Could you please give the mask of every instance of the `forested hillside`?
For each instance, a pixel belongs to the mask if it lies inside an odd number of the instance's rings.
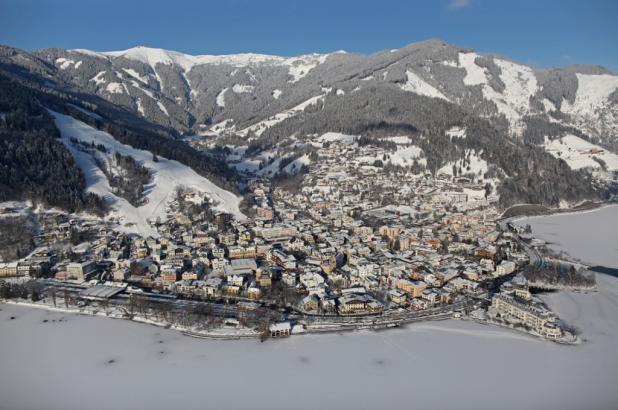
[[[58,133],[50,116],[40,104],[34,94],[0,74],[0,201],[11,200],[31,200],[49,207],[57,207],[72,211],[89,211],[101,214],[105,212],[105,204],[103,199],[93,194],[84,192],[86,184],[82,172],[76,165],[72,156],[57,139]]]

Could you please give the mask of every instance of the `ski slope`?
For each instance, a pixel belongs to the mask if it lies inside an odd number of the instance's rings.
[[[215,209],[229,213],[240,219],[245,219],[239,208],[240,198],[233,194],[220,188],[188,167],[178,162],[160,157],[158,163],[152,160],[153,156],[151,152],[132,148],[115,140],[110,134],[93,128],[71,117],[49,110],[55,119],[55,123],[61,134],[61,141],[72,154],[85,176],[88,191],[102,196],[109,201],[113,210],[108,217],[118,217],[123,231],[138,233],[144,236],[157,236],[157,232],[147,221],[157,219],[166,220],[166,204],[173,199],[177,187],[182,186],[207,195],[215,202]],[[114,195],[106,176],[97,165],[92,155],[77,148],[70,142],[71,137],[88,143],[103,144],[107,149],[109,154],[102,154],[97,151],[97,155],[113,155],[115,151],[126,156],[131,156],[141,164],[153,172],[153,181],[146,189],[147,203],[136,208],[124,199]]]

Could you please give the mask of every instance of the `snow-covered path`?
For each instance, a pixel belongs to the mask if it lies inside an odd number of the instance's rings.
[[[156,230],[149,225],[148,219],[165,218],[165,206],[173,197],[177,186],[182,186],[209,194],[217,204],[216,208],[230,213],[239,218],[244,218],[238,207],[241,199],[233,194],[220,188],[188,167],[178,162],[159,157],[159,161],[154,163],[152,153],[142,150],[135,149],[116,140],[109,134],[94,128],[69,116],[50,111],[54,117],[56,125],[61,133],[63,143],[69,150],[75,158],[78,165],[85,174],[88,190],[110,199],[115,215],[119,217],[124,224],[128,224],[124,229],[142,234],[156,236]],[[131,156],[147,168],[153,171],[153,183],[147,187],[147,203],[139,207],[132,206],[128,201],[113,194],[107,178],[97,166],[92,156],[77,149],[70,142],[71,137],[88,143],[103,144],[112,155],[114,151]]]

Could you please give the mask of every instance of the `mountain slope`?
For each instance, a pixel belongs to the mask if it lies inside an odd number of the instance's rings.
[[[563,161],[554,141],[560,141],[581,156],[586,154],[571,136],[584,140],[594,152],[618,152],[618,77],[601,66],[580,66],[552,69],[538,69],[495,55],[485,55],[438,40],[428,40],[396,50],[389,50],[367,55],[340,52],[292,57],[245,54],[222,56],[193,56],[171,51],[141,47],[111,52],[51,49],[29,53],[13,49],[0,53],[0,65],[21,78],[25,70],[50,83],[53,90],[72,89],[86,96],[108,102],[127,118],[126,124],[145,123],[139,127],[153,127],[154,133],[184,134],[193,146],[221,154],[224,145],[236,147],[230,156],[243,172],[260,171],[258,166],[266,166],[269,176],[299,171],[299,167],[286,167],[291,163],[307,163],[312,138],[332,131],[375,138],[406,136],[422,149],[427,159],[414,172],[427,170],[434,174],[448,165],[460,163],[472,153],[487,165],[487,171],[496,182],[503,207],[519,201],[557,205],[563,201],[573,202],[598,195],[616,175],[600,158],[585,162],[596,166],[578,167],[571,161]],[[152,150],[150,139],[134,136],[129,143],[137,148]],[[181,161],[196,168],[190,156],[183,154]],[[230,175],[220,167],[214,174]],[[124,143],[122,133],[111,133]],[[169,149],[160,155],[177,155]],[[94,111],[101,114],[100,102]]]
[[[429,40],[399,49],[381,52],[367,56],[340,52],[287,58],[267,55],[245,54],[222,56],[192,56],[171,51],[141,47],[115,52],[98,53],[85,50],[43,50],[34,54],[55,68],[58,75],[80,87],[138,112],[150,120],[186,132],[199,132],[225,120],[233,121],[236,131],[290,109],[328,89],[345,93],[371,86],[386,87],[394,85],[406,91],[452,101],[472,114],[504,121],[513,135],[521,136],[526,128],[526,116],[541,116],[548,122],[558,122],[578,127],[590,137],[612,145],[618,130],[618,111],[616,107],[618,77],[602,67],[588,66],[575,66],[562,69],[536,69],[498,56],[478,54],[469,49],[453,46],[438,40]]]
[[[86,190],[105,198],[114,211],[108,217],[117,218],[126,231],[139,233],[143,236],[157,236],[157,230],[150,225],[149,221],[166,220],[166,206],[174,197],[177,188],[182,187],[207,195],[213,202],[213,209],[229,213],[238,218],[244,218],[238,208],[240,199],[233,194],[220,188],[185,165],[160,157],[154,162],[152,152],[136,149],[120,143],[109,134],[91,127],[69,116],[51,111],[55,123],[61,135],[61,141],[71,153],[84,174],[87,185]],[[112,192],[109,179],[98,164],[102,162],[108,162],[115,153],[131,157],[152,173],[152,182],[148,185],[144,203],[136,207]],[[95,146],[98,149],[83,149],[84,144]]]
[[[6,48],[0,54],[0,142],[4,150],[0,162],[0,200],[30,200],[72,212],[85,210],[102,213],[111,206],[111,211],[120,211],[128,217],[135,228],[126,230],[146,232],[149,227],[143,222],[150,217],[159,217],[176,186],[182,185],[207,194],[215,203],[217,209],[242,217],[238,210],[238,196],[221,188],[237,190],[235,172],[214,155],[196,150],[175,138],[176,132],[153,124],[95,95],[81,92],[53,75],[53,70],[43,61],[28,53]],[[127,207],[128,202],[110,194],[109,184],[98,185],[106,189],[92,189],[100,175],[92,167],[92,159],[84,161],[83,146],[75,147],[72,140],[84,134],[84,129],[90,130],[85,134],[112,138],[115,145],[109,149],[110,156],[116,153],[126,156],[137,167],[151,170],[154,182],[147,187],[146,204],[133,210]],[[56,121],[44,108],[55,110]],[[96,138],[90,136],[84,139],[94,143]],[[14,59],[29,64],[12,64]],[[161,159],[153,165],[155,153]],[[105,147],[105,143],[96,142],[98,148]],[[154,202],[158,205],[155,210],[150,208]]]

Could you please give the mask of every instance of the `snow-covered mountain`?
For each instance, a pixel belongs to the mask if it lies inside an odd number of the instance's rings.
[[[296,171],[307,162],[309,146],[315,137],[331,132],[375,138],[406,136],[427,155],[423,165],[433,173],[462,161],[471,152],[479,153],[478,161],[487,165],[488,178],[497,178],[504,188],[517,193],[512,200],[524,201],[542,198],[541,180],[551,175],[553,185],[569,191],[571,197],[589,183],[579,169],[609,181],[615,177],[616,169],[612,155],[618,153],[618,76],[601,66],[579,66],[539,69],[496,55],[486,55],[437,40],[430,40],[369,55],[342,52],[286,57],[256,54],[204,55],[194,56],[173,51],[143,47],[107,52],[84,50],[47,49],[31,53],[6,47],[0,49],[1,66],[22,78],[36,77],[40,87],[56,90],[68,90],[104,100],[121,109],[113,115],[126,115],[125,124],[137,121],[160,127],[207,150],[229,147],[236,169],[272,176],[289,169]],[[557,204],[562,194],[553,192],[547,202]],[[581,176],[576,178],[562,169],[562,158],[565,166]],[[100,101],[87,106],[99,114]]]
[[[351,93],[367,87],[387,87],[393,92],[409,92],[451,102],[476,115],[505,121],[513,135],[522,136],[526,129],[528,116],[538,116],[549,122],[574,126],[593,138],[612,143],[618,133],[618,76],[599,66],[577,66],[555,69],[538,69],[494,55],[482,55],[469,49],[453,46],[437,40],[430,40],[399,49],[364,55],[340,52],[289,57],[256,54],[212,55],[193,56],[173,51],[143,47],[111,52],[95,52],[87,50],[43,50],[34,54],[54,66],[58,75],[73,84],[133,110],[152,121],[173,127],[185,133],[200,132],[224,121],[235,130],[242,130],[286,112],[327,92],[344,98]]]

